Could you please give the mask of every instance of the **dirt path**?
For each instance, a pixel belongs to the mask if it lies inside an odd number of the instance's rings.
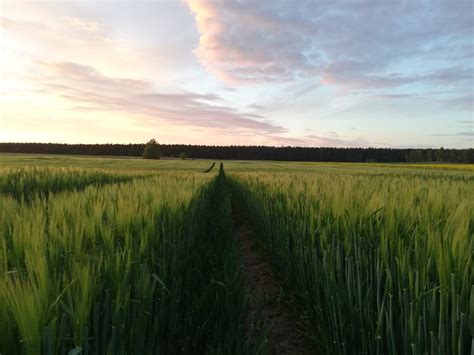
[[[297,331],[298,327],[297,319],[293,311],[289,305],[281,300],[281,287],[273,277],[270,266],[263,256],[259,253],[255,242],[239,213],[234,213],[235,233],[238,243],[239,254],[243,264],[243,268],[250,291],[250,314],[247,327],[251,327],[254,323],[257,313],[261,310],[264,319],[266,319],[270,329],[268,337],[269,350],[271,354],[312,354],[300,333]]]

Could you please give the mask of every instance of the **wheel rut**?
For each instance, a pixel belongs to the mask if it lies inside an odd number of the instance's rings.
[[[250,335],[259,317],[263,317],[269,329],[267,337],[268,347],[270,354],[289,354],[293,355],[306,354],[314,354],[306,343],[299,329],[301,328],[294,311],[290,305],[286,302],[282,296],[282,289],[280,285],[274,277],[269,263],[266,259],[259,251],[256,243],[247,225],[238,211],[234,210],[235,235],[237,242],[239,254],[242,262],[242,266],[250,292],[250,297],[249,304],[250,310],[247,325],[248,332]]]

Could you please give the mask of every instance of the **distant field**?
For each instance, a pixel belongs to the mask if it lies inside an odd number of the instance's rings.
[[[135,157],[113,157],[91,156],[57,155],[16,154],[12,154],[0,153],[0,167],[12,167],[31,166],[79,168],[109,169],[124,170],[146,170],[150,171],[159,170],[204,170],[210,166],[213,160],[169,160],[165,159],[159,160],[147,160]]]
[[[316,354],[470,354],[472,336],[474,297],[474,166],[450,164],[315,163],[263,161],[224,161],[224,170],[219,171],[219,162],[208,172],[215,160],[145,160],[137,158],[15,154],[0,154],[0,354],[8,354],[148,354],[203,353],[216,354],[266,354],[272,325],[250,311],[248,287],[234,237],[236,209],[258,244],[261,253],[267,258],[282,289],[281,295],[293,307],[308,345]],[[262,300],[262,307],[277,300]]]
[[[271,161],[249,161],[225,160],[226,171],[237,172],[249,172],[253,171],[270,172],[283,172],[287,171],[296,172],[342,172],[365,173],[434,173],[445,174],[474,175],[474,164],[437,164],[367,163],[341,163],[319,162],[293,162]],[[137,157],[112,157],[90,156],[56,155],[14,154],[0,153],[0,167],[31,166],[64,167],[133,170],[188,170],[195,171],[204,170],[210,166],[214,160],[195,159],[181,160],[175,159],[147,160]]]

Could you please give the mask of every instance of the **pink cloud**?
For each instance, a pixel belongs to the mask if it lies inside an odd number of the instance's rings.
[[[329,136],[319,135],[307,135],[300,137],[291,136],[287,129],[272,122],[262,115],[237,109],[226,105],[224,100],[219,96],[211,93],[196,93],[188,91],[160,92],[155,90],[151,81],[112,77],[104,75],[93,67],[70,62],[39,62],[35,63],[41,75],[28,78],[44,95],[60,97],[70,104],[70,109],[75,112],[82,112],[85,118],[94,122],[94,113],[105,113],[112,117],[116,113],[121,113],[131,118],[138,127],[152,127],[157,130],[161,124],[168,127],[175,126],[179,132],[181,126],[185,131],[200,131],[200,136],[215,141],[222,141],[223,137],[229,137],[231,141],[241,144],[266,144],[280,146],[369,146],[368,142],[359,138],[353,140],[341,138],[333,134]],[[100,121],[95,122],[100,126]]]
[[[225,81],[234,82],[247,82],[276,81],[288,79],[294,76],[294,71],[298,69],[300,73],[308,73],[314,70],[313,64],[308,61],[307,55],[299,52],[299,47],[311,45],[311,39],[305,39],[300,35],[301,27],[297,26],[290,28],[279,19],[272,16],[267,16],[266,12],[271,9],[270,3],[258,2],[253,3],[200,0],[185,0],[196,20],[198,30],[200,34],[199,45],[194,52],[205,67],[211,72]]]
[[[439,3],[372,2],[374,1],[338,2],[303,0],[294,1],[282,0],[255,1],[251,0],[230,1],[220,0],[185,0],[195,18],[200,37],[199,44],[194,53],[207,70],[227,82],[254,83],[293,80],[301,78],[314,79],[315,83],[334,86],[346,91],[384,88],[388,90],[410,84],[429,86],[433,84],[447,84],[456,86],[462,94],[466,89],[467,70],[471,67],[467,60],[472,52],[472,5],[464,1],[451,5]]]
[[[29,79],[46,94],[61,97],[71,103],[73,109],[91,113],[95,111],[123,112],[134,118],[138,123],[148,125],[161,122],[172,124],[223,130],[229,133],[237,134],[246,132],[253,135],[282,134],[286,129],[267,120],[261,115],[242,111],[225,105],[218,95],[208,93],[203,94],[180,90],[175,92],[158,92],[153,90],[153,83],[144,80],[110,77],[102,74],[92,67],[70,62],[51,63],[43,62],[36,62],[43,74]]]

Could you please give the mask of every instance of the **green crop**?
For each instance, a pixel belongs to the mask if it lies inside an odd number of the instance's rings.
[[[76,354],[265,354],[268,350],[266,332],[272,329],[258,315],[249,330],[249,295],[233,235],[233,206],[238,208],[257,240],[261,253],[267,255],[284,290],[283,295],[295,308],[314,353],[355,354],[470,354],[474,329],[474,269],[471,264],[474,252],[474,183],[472,166],[385,164],[358,164],[230,161],[217,172],[211,160],[176,160],[144,161],[139,159],[17,155],[6,155],[0,158],[0,353],[29,355]]]
[[[99,186],[111,183],[115,183],[131,181],[136,178],[144,178],[151,175],[146,173],[134,172],[131,173],[123,172],[119,174],[113,171],[95,170],[85,170],[70,168],[55,168],[26,167],[22,168],[4,168],[0,169],[0,194],[9,195],[19,200],[24,200],[29,201],[36,195],[39,197],[46,197],[51,194],[57,193],[63,191],[76,191],[81,190],[90,185]]]
[[[368,353],[374,354],[467,354],[472,344],[469,331],[470,297],[472,303],[474,274],[472,263],[474,247],[474,186],[472,179],[446,176],[431,177],[411,175],[392,176],[388,175],[314,174],[239,173],[232,176],[233,191],[256,230],[256,234],[264,250],[271,255],[275,269],[287,289],[298,302],[307,326],[308,335],[317,349],[340,354]]]
[[[65,354],[70,351],[83,354],[106,354],[255,353],[244,330],[247,308],[247,296],[233,241],[230,196],[223,184],[223,176],[199,173],[165,173],[120,183],[112,182],[102,186],[88,185],[100,175],[79,174],[74,177],[59,177],[63,170],[56,173],[34,170],[25,174],[33,181],[46,181],[49,173],[52,181],[69,181],[71,185],[77,183],[83,187],[83,191],[50,192],[47,199],[41,194],[33,194],[28,202],[12,198],[9,193],[0,197],[0,352],[7,354]],[[55,185],[47,183],[42,187]]]

